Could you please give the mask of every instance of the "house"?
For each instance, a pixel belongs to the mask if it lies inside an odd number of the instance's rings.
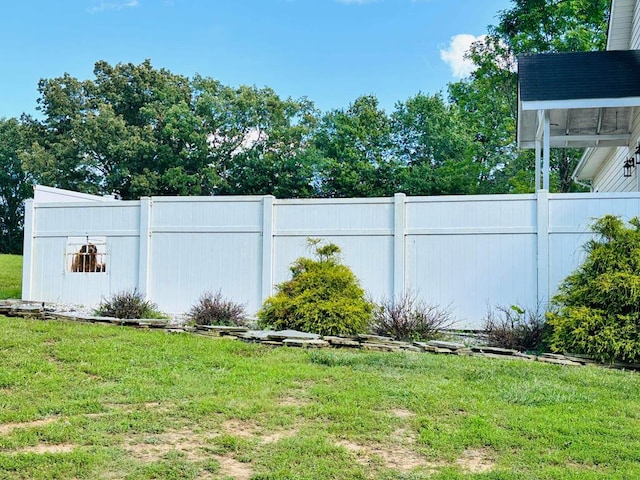
[[[518,104],[518,123],[517,136],[519,148],[536,148],[536,189],[549,189],[549,147],[577,147],[586,149],[573,175],[575,182],[589,186],[593,192],[640,191],[640,176],[637,167],[640,163],[640,80],[640,0],[613,0],[606,51],[558,53],[525,56],[519,57]]]

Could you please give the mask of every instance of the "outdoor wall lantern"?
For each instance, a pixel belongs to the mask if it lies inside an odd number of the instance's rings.
[[[629,157],[631,158],[626,159],[623,164],[623,176],[626,177],[631,177],[632,175],[632,169],[636,167],[636,163],[633,157]]]
[[[634,157],[631,157],[625,160],[623,164],[623,173],[624,177],[632,177],[632,169],[639,165],[640,165],[640,141],[637,148],[634,153]]]

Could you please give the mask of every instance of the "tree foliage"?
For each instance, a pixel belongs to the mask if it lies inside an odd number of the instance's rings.
[[[280,198],[390,196],[397,192],[418,195],[531,192],[534,187],[534,160],[532,151],[518,151],[515,142],[517,81],[514,67],[516,55],[554,51],[593,50],[604,48],[610,0],[513,0],[512,7],[499,13],[499,24],[489,27],[489,34],[468,52],[477,68],[468,78],[448,85],[446,96],[419,94],[396,104],[392,112],[384,112],[374,95],[360,96],[345,108],[320,113],[309,99],[280,98],[272,88],[249,86],[229,87],[212,78],[196,75],[191,79],[154,66],[147,60],[139,64],[96,62],[92,79],[80,80],[68,74],[38,82],[40,116],[6,120],[0,125],[1,204],[3,218],[0,251],[18,251],[22,225],[22,200],[29,194],[31,182],[96,194],[116,194],[125,200],[152,195],[272,194]],[[570,176],[582,152],[576,149],[552,149],[551,190],[566,192],[576,188]]]
[[[154,194],[207,194],[210,180],[205,135],[191,105],[191,88],[187,78],[162,69],[154,69],[148,60],[139,65],[127,64],[110,65],[103,61],[96,63],[94,70],[95,80],[80,81],[66,74],[62,77],[40,81],[38,90],[40,94],[39,107],[44,116],[43,120],[30,120],[31,127],[39,133],[32,149],[24,158],[25,164],[42,183],[92,193],[117,193],[123,198],[133,198]]]
[[[565,279],[553,301],[554,309],[549,315],[549,322],[553,328],[552,347],[559,351],[586,354],[601,361],[619,361],[640,362],[640,219],[634,217],[630,222],[631,226],[627,228],[620,218],[610,215],[606,215],[594,223],[593,227],[596,237],[585,244],[586,259],[579,268]]]
[[[314,133],[312,144],[319,157],[319,192],[322,197],[368,197],[393,195],[397,190],[396,174],[398,167],[396,160],[390,155],[391,140],[390,135],[390,121],[385,112],[379,108],[377,98],[371,95],[357,98],[346,110],[335,110],[324,115]]]
[[[27,130],[15,119],[0,119],[0,253],[22,253],[22,235],[24,208],[24,200],[32,195],[32,187],[30,175],[22,169],[20,153],[28,144]]]
[[[309,99],[281,99],[272,89],[243,86],[236,88],[227,87],[212,79],[196,76],[193,82],[195,101],[195,109],[202,122],[204,130],[207,134],[209,161],[215,168],[217,179],[211,194],[272,194],[278,197],[306,197],[314,195],[313,182],[315,173],[313,157],[307,154],[305,147],[312,129],[317,121],[317,113]]]
[[[58,78],[42,80],[39,84],[39,107],[44,116],[43,120],[27,119],[36,141],[24,156],[25,165],[41,183],[92,193],[116,193],[126,199],[149,195],[195,195],[251,193],[280,193],[284,196],[309,195],[312,172],[302,167],[301,143],[306,137],[313,119],[311,104],[307,101],[282,100],[272,90],[245,86],[235,89],[223,85],[212,79],[197,76],[192,80],[164,69],[155,69],[148,60],[138,65],[95,63],[94,80],[80,81],[66,74]]]
[[[432,96],[419,94],[402,103],[398,103],[392,117],[393,151],[404,167],[400,172],[400,189],[405,193],[411,195],[474,194],[478,187],[479,170],[472,158],[472,149],[473,139],[468,126],[460,116],[457,110],[446,104],[441,95],[437,94]]]
[[[603,50],[605,46],[610,4],[610,0],[513,0],[512,8],[500,12],[498,25],[489,27],[489,34],[472,46],[469,56],[477,68],[468,78],[449,85],[449,100],[459,108],[476,137],[474,157],[481,167],[480,191],[488,193],[515,193],[533,191],[535,183],[533,152],[517,150],[515,140],[517,80],[515,61],[517,55],[552,52]],[[551,190],[565,192],[572,191],[579,187],[571,180],[571,175],[582,153],[581,149],[552,149],[551,160]]]
[[[514,55],[551,52],[603,50],[605,45],[611,1],[607,0],[513,0],[513,7],[500,13],[498,26],[491,32],[507,42]]]

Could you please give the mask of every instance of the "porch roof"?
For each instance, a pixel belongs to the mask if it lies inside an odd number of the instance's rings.
[[[536,141],[542,141],[544,115],[549,115],[549,147],[582,147],[597,146],[610,147],[628,145],[634,108],[640,105],[640,50],[556,53],[521,56],[518,60],[518,118],[517,139],[519,148],[534,148]]]

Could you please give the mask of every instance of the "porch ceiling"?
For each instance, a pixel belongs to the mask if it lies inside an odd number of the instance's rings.
[[[630,133],[634,107],[628,107],[566,108],[558,108],[548,109],[550,114],[550,144],[551,148],[560,147],[574,147],[581,148],[593,146],[611,147],[629,145]],[[524,110],[519,114],[518,135],[518,143],[520,148],[534,148],[537,133],[542,129],[541,118],[536,110]]]

